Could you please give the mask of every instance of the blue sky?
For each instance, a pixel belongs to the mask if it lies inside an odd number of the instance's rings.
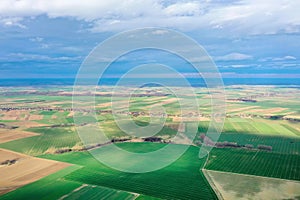
[[[300,1],[290,0],[241,0],[237,1],[209,0],[204,1],[174,0],[145,0],[141,1],[123,0],[100,1],[94,0],[40,0],[36,1],[30,0],[2,0],[0,6],[0,78],[11,78],[74,77],[81,63],[84,59],[95,46],[107,38],[119,32],[135,28],[152,27],[159,27],[168,28],[180,31],[193,38],[202,45],[212,57],[225,77],[270,77],[297,78],[300,74],[300,11]],[[140,58],[151,59],[148,52],[142,52],[129,55],[118,64],[121,66],[133,62],[135,55]],[[175,61],[169,65],[176,65],[182,72],[187,73],[192,72],[182,63]],[[153,57],[158,56],[153,53]]]

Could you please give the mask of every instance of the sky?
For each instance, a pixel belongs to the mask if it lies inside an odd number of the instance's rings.
[[[151,27],[167,28],[181,32],[192,38],[202,45],[213,59],[224,77],[242,77],[265,78],[269,77],[282,78],[300,78],[300,72],[300,1],[294,0],[201,0],[198,1],[180,0],[65,0],[0,0],[0,78],[71,78],[75,76],[82,62],[94,47],[106,39],[122,31],[138,28]],[[118,67],[127,65],[136,62],[140,64],[144,58],[152,60],[158,56],[166,55],[158,53],[145,51],[132,53],[119,60]],[[182,73],[188,74],[192,72],[185,64],[166,56],[165,62],[178,68]],[[119,72],[111,70],[112,75]]]

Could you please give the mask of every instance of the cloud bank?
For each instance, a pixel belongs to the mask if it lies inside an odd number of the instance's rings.
[[[0,6],[0,23],[6,26],[17,26],[21,28],[27,28],[22,22],[24,18],[31,19],[37,16],[45,15],[51,18],[68,17],[89,22],[91,26],[91,30],[96,32],[115,31],[119,31],[131,28],[136,28],[148,26],[156,26],[173,28],[188,31],[203,29],[209,29],[225,31],[228,34],[248,34],[252,35],[261,34],[292,33],[300,33],[300,12],[298,12],[300,5],[300,1],[294,0],[243,0],[219,1],[199,0],[201,1],[183,1],[145,0],[141,1],[127,0],[111,0],[107,1],[89,0],[37,0],[2,0]]]

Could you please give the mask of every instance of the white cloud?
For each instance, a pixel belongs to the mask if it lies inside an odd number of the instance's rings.
[[[262,58],[258,60],[259,62],[274,61],[292,61],[297,59],[297,58],[293,56],[287,55],[288,56],[280,57],[270,57]]]
[[[73,57],[63,56],[55,57],[51,57],[47,55],[37,54],[16,53],[15,53],[12,53],[0,58],[0,60],[9,61],[77,61],[82,59],[82,57],[78,56]]]
[[[50,17],[73,17],[89,21],[102,18],[103,19],[124,18],[128,18],[137,17],[141,15],[145,15],[149,16],[152,12],[156,13],[157,11],[161,10],[160,6],[156,0],[145,0],[141,1],[125,0],[124,1],[120,0],[100,1],[96,0],[67,0],[63,1],[59,0],[41,0],[37,1],[31,0],[2,0],[0,6],[0,10],[1,16],[5,17],[18,16],[16,17],[34,16],[46,14]]]
[[[166,30],[156,30],[151,33],[154,35],[163,35],[168,33],[168,31]]]
[[[5,24],[8,26],[15,25],[20,27],[24,26],[18,21],[8,20],[11,19],[21,19],[25,17],[32,17],[44,14],[52,18],[59,17],[70,17],[91,22],[94,26],[92,31],[118,31],[127,29],[153,26],[168,27],[184,30],[203,29],[220,29],[225,30],[229,34],[262,34],[291,33],[300,33],[300,12],[298,11],[300,6],[300,1],[294,0],[238,0],[233,3],[225,3],[221,1],[207,1],[179,0],[175,1],[149,0],[136,1],[132,0],[111,0],[107,1],[91,0],[41,0],[37,1],[31,0],[1,0],[0,9],[0,23]]]
[[[228,55],[214,57],[214,60],[219,61],[235,61],[248,60],[254,58],[250,55],[239,53],[229,53],[231,54],[226,54]]]
[[[253,67],[253,65],[231,65],[232,68],[240,68]]]
[[[271,60],[276,61],[281,61],[292,60],[296,60],[296,57],[292,56],[285,56],[283,57],[274,58]]]
[[[289,64],[286,63],[281,65],[284,67],[299,67],[300,65],[300,64],[294,63],[287,63]]]
[[[1,12],[0,15],[0,24],[2,24],[7,27],[14,26],[16,26],[20,28],[24,29],[27,27],[21,23],[22,19],[23,18],[17,17],[9,17],[1,18]]]
[[[201,12],[201,8],[199,3],[193,2],[182,3],[180,2],[181,3],[176,3],[169,6],[164,9],[164,11],[167,15],[172,16],[192,16],[199,15]]]
[[[29,40],[33,42],[38,42],[38,43],[43,41],[45,39],[41,37],[36,37],[34,38],[30,38]]]

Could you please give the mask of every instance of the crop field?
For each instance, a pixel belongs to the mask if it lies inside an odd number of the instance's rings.
[[[297,125],[287,121],[281,121],[262,119],[248,119],[232,118],[228,118],[225,123],[223,131],[225,133],[248,133],[264,135],[280,136],[284,136],[291,137],[299,136],[299,131],[295,130],[292,130],[293,127],[297,127]]]
[[[78,188],[83,184],[75,182],[64,180],[63,177],[72,172],[77,170],[81,167],[73,165],[59,171],[30,184],[24,186],[18,189],[4,195],[0,196],[0,200],[11,199],[37,199],[35,200],[42,199],[58,199],[61,197],[70,193],[77,188]]]
[[[48,160],[33,157],[22,154],[17,153],[2,149],[0,149],[0,163],[8,162],[5,164],[0,164],[0,174],[1,178],[0,183],[0,194],[4,194],[15,189],[27,184],[35,181],[45,176],[55,172],[69,166],[69,164]]]
[[[32,132],[39,133],[39,135],[19,140],[16,140],[1,144],[0,145],[1,148],[4,148],[34,156],[39,155],[45,153],[48,149],[53,148],[64,148],[68,147],[70,148],[74,146],[80,142],[79,136],[75,133],[75,131],[69,128],[61,128],[41,127],[36,128],[32,128],[28,130]]]
[[[268,152],[263,151],[259,151],[240,149],[228,149],[226,148],[222,149],[214,148],[210,153],[208,162],[205,166],[205,169],[218,171],[231,172],[243,174],[247,174],[261,176],[271,177],[285,179],[300,181],[300,154],[284,154]]]
[[[292,137],[296,137],[300,136],[300,124],[298,123],[288,121],[284,120],[275,120],[256,118],[250,119],[240,118],[234,117],[236,118],[226,118],[223,128],[222,133],[252,134],[261,135],[277,136]],[[199,132],[206,132],[208,127],[209,123],[208,121],[200,121],[199,124]]]
[[[28,137],[36,136],[39,135],[31,132],[22,131],[18,130],[11,130],[9,131],[5,130],[1,130],[0,128],[0,143],[4,143],[15,140]]]
[[[249,120],[240,119],[234,118],[236,119],[228,118],[225,122],[222,134],[220,136],[218,141],[221,142],[227,141],[228,142],[234,142],[240,145],[245,145],[250,144],[256,147],[259,145],[268,145],[272,147],[272,152],[275,152],[285,154],[300,154],[300,149],[299,124],[286,121],[277,122],[273,120],[261,119],[247,119]],[[198,128],[199,134],[206,133],[208,126],[208,122],[200,122]],[[195,141],[199,140],[199,138],[196,138]]]
[[[153,136],[163,139],[161,143],[145,142],[141,139],[126,134],[118,126],[111,112],[111,87],[97,88],[95,99],[95,107],[97,111],[97,119],[109,140],[114,139],[128,139],[129,141],[114,144],[128,151],[144,153],[161,148],[168,143],[174,143],[179,148],[188,143],[189,138],[180,137],[176,141],[172,139],[177,133],[181,119],[185,122],[186,128],[189,122],[198,121],[198,132],[193,144],[181,158],[165,168],[149,173],[137,174],[121,172],[110,168],[100,163],[85,150],[74,125],[72,105],[72,88],[68,87],[54,88],[16,88],[12,89],[0,88],[0,148],[20,153],[25,156],[34,156],[40,158],[68,163],[66,168],[45,177],[39,175],[34,181],[24,183],[22,187],[0,196],[0,199],[82,199],[88,197],[92,199],[102,198],[125,199],[216,199],[217,196],[201,170],[203,166],[207,172],[235,174],[237,180],[241,176],[241,183],[245,175],[276,178],[300,182],[300,118],[299,101],[300,95],[297,88],[242,86],[232,86],[225,89],[227,109],[225,123],[218,142],[229,142],[239,144],[238,148],[225,147],[212,149],[206,163],[206,158],[199,159],[198,155],[201,144],[200,135],[206,133],[211,118],[210,95],[208,90],[204,88],[195,88],[201,115],[194,117],[191,110],[191,117],[180,116],[180,107],[176,98],[173,94],[159,87],[143,88],[134,91],[130,88],[122,88],[128,93],[134,94],[130,99],[129,113],[125,110],[126,106],[120,108],[126,119],[119,122],[124,127],[130,128],[130,119],[138,126],[148,126],[151,121],[150,110],[157,105],[162,106],[168,114],[163,128]],[[127,158],[121,157],[118,153],[110,151],[108,145],[90,150],[114,160],[124,166],[132,164],[127,162]],[[83,86],[80,94],[83,100],[81,104],[82,108],[88,108],[88,97]],[[270,192],[265,182],[258,178],[261,188],[257,195]],[[126,98],[122,95],[114,97],[121,104],[128,102]],[[216,181],[225,187],[223,181],[225,176],[214,176]],[[290,182],[280,184],[278,191],[292,186]],[[259,145],[266,145],[271,147],[271,151],[258,150]],[[88,111],[81,111],[84,121],[89,122],[86,118]],[[5,166],[12,169],[24,161],[20,160],[19,163]],[[283,192],[285,199],[296,193],[292,191],[289,195]],[[133,162],[142,167],[142,160],[137,160]],[[4,166],[0,166],[0,173],[4,172]],[[251,145],[254,147],[246,149],[244,145]],[[232,198],[238,194],[231,191]],[[171,88],[175,91],[184,88]],[[88,123],[81,127],[89,128]],[[211,91],[218,94],[218,89]],[[9,186],[7,180],[5,188]],[[93,132],[92,127],[88,132]],[[29,195],[34,194],[34,198]]]
[[[71,148],[77,145],[81,145],[80,139],[74,128],[56,127],[55,128],[51,127],[36,127],[34,128],[27,129],[29,135],[27,138],[19,140],[15,140],[7,142],[0,144],[0,147],[23,153],[30,155],[34,155],[35,156],[43,154],[48,150],[55,149],[67,148]],[[105,129],[105,133],[108,138],[123,137],[127,135],[124,132],[120,130],[114,121],[108,121],[101,124],[101,127]],[[165,135],[170,136],[174,135],[178,132],[166,126],[156,135],[161,136]],[[126,121],[122,121],[123,125],[130,124]],[[142,124],[143,122],[138,121],[136,122]]]
[[[202,173],[199,171],[205,162],[205,158],[201,159],[198,158],[199,148],[195,147],[190,147],[184,155],[174,163],[160,170],[152,172],[140,174],[128,173],[122,172],[109,168],[95,160],[89,153],[71,153],[60,155],[46,155],[41,157],[51,159],[79,165],[84,167],[72,173],[68,174],[65,178],[67,180],[86,183],[87,184],[103,186],[121,190],[130,191],[136,193],[140,193],[159,198],[168,199],[178,198],[181,199],[215,199],[216,197]],[[118,145],[122,148],[136,152],[154,150],[162,147],[162,144],[136,143],[123,143]],[[112,155],[108,154],[106,155],[110,157]]]
[[[300,182],[278,179],[262,177],[252,176],[247,175],[230,173],[207,170],[204,170],[204,173],[208,176],[212,183],[220,193],[221,197],[225,200],[240,199],[255,199],[259,200],[270,199],[296,199],[300,197]]]
[[[67,200],[78,199],[89,199],[93,200],[104,199],[108,199],[127,200],[132,200],[136,199],[136,197],[140,195],[136,194],[132,194],[127,192],[115,190],[98,186],[94,186],[84,185],[83,187],[76,189],[69,194],[68,194],[60,198],[63,199]]]
[[[273,136],[268,136],[256,134],[243,134],[229,133],[225,133],[220,136],[219,141],[228,141],[235,142],[241,145],[245,145],[250,144],[256,147],[259,145],[267,145],[272,147],[272,152],[276,153],[300,155],[300,138],[295,137]]]

